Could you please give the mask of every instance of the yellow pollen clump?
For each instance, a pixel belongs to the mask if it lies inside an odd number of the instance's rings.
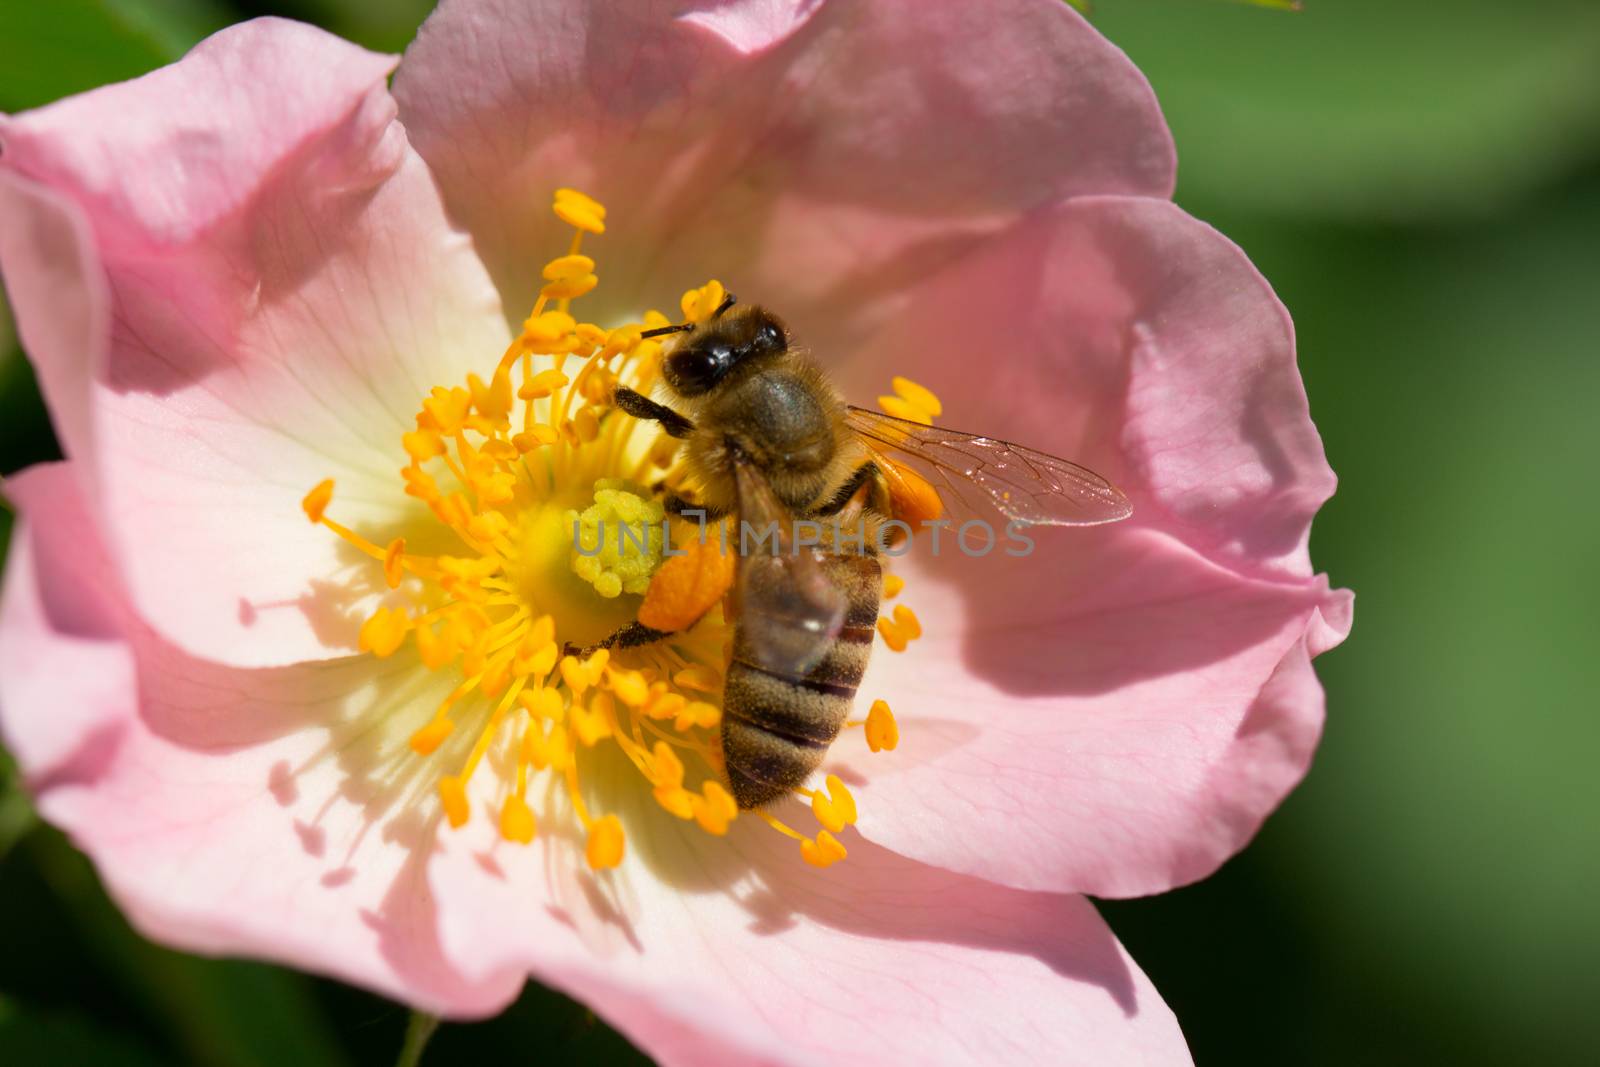
[[[371,539],[328,516],[336,485],[324,479],[300,501],[304,513],[374,563],[368,584],[351,591],[371,598],[356,639],[360,650],[381,658],[414,655],[421,669],[439,673],[450,691],[431,707],[402,706],[393,712],[395,746],[430,778],[412,796],[436,795],[439,815],[454,829],[487,815],[504,841],[528,845],[553,818],[582,828],[586,862],[597,871],[623,863],[627,836],[617,814],[593,810],[583,774],[601,747],[620,751],[661,810],[714,836],[726,835],[741,814],[726,782],[720,739],[724,669],[732,632],[722,606],[736,568],[722,551],[668,552],[661,494],[644,486],[693,486],[676,440],[615,408],[612,397],[621,384],[649,395],[660,373],[664,344],[641,334],[673,322],[655,310],[613,328],[577,319],[571,304],[598,285],[597,261],[581,249],[585,237],[605,233],[605,208],[583,193],[562,188],[556,193],[553,212],[575,229],[568,250],[544,266],[538,299],[506,351],[457,383],[436,385],[419,399],[413,426],[396,435],[404,513],[422,515]],[[822,790],[802,789],[822,829],[811,839],[759,811],[760,819],[798,842],[805,862],[824,868],[847,855],[836,835],[856,820],[856,800],[837,776],[828,775]],[[646,615],[672,636],[614,652],[597,643]],[[724,303],[727,290],[716,280],[683,294],[684,319],[704,322]],[[895,747],[894,719],[880,700],[864,724],[873,751]],[[929,419],[940,411],[937,399],[916,384],[895,378],[895,400]],[[921,634],[915,616],[901,605],[878,628],[892,648]],[[885,599],[904,583],[886,578]]]

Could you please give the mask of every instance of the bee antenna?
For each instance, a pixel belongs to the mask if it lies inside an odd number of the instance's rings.
[[[693,324],[686,323],[665,326],[644,331],[639,335],[641,339],[651,338],[664,335],[692,331],[694,328]]]
[[[713,313],[711,317],[714,319],[719,318],[737,303],[737,299],[733,293],[728,292],[722,301]]]

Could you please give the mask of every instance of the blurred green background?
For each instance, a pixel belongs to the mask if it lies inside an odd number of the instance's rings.
[[[1314,560],[1361,597],[1354,638],[1318,663],[1330,703],[1326,735],[1311,774],[1249,849],[1207,882],[1159,898],[1103,904],[1105,914],[1180,1017],[1199,1064],[1584,1063],[1600,1053],[1600,511],[1595,470],[1600,454],[1600,98],[1600,4],[1590,0],[1311,0],[1298,16],[1209,0],[1097,0],[1094,20],[1153,80],[1180,147],[1179,202],[1241,243],[1295,314],[1304,378],[1341,487],[1313,532]],[[263,965],[193,959],[144,943],[106,901],[87,863],[31,816],[9,765],[0,765],[0,1063],[359,1065],[392,1063],[406,1022],[403,1009],[362,992]],[[252,14],[306,18],[373,47],[401,49],[429,0],[0,0],[0,110],[16,111],[171,61],[211,29]],[[532,989],[507,1015],[486,1024],[443,1027],[428,1054],[432,1063],[494,1053],[513,1062],[645,1062],[573,1002]],[[0,471],[10,472],[56,452],[31,375],[0,317]]]

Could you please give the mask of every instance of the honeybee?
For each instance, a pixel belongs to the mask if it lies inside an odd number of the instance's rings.
[[[647,331],[645,336],[680,334],[662,362],[662,403],[623,386],[615,389],[615,407],[684,441],[684,460],[698,499],[667,495],[666,510],[715,520],[733,514],[742,530],[775,531],[775,539],[736,557],[734,637],[723,697],[721,736],[729,789],[741,809],[759,808],[798,789],[817,768],[847,719],[872,646],[883,580],[879,557],[884,523],[912,512],[937,519],[941,497],[1028,524],[1089,525],[1117,521],[1132,513],[1128,499],[1106,479],[1074,463],[992,438],[939,428],[846,404],[819,368],[794,348],[784,323],[762,306],[738,306],[730,293],[708,320]],[[636,646],[665,638],[673,631],[650,624],[642,617],[601,643],[607,647]],[[820,538],[797,537],[798,520],[810,520]]]

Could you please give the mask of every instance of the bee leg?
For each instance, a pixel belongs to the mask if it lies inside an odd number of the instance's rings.
[[[620,628],[598,643],[586,646],[576,646],[569,642],[563,646],[563,654],[581,658],[585,658],[599,649],[628,648],[650,644],[671,636],[671,632],[654,629],[635,621]]]
[[[686,438],[695,428],[693,422],[677,412],[627,387],[619,386],[614,391],[614,404],[624,413],[643,420],[658,422],[665,433],[674,438]]]

